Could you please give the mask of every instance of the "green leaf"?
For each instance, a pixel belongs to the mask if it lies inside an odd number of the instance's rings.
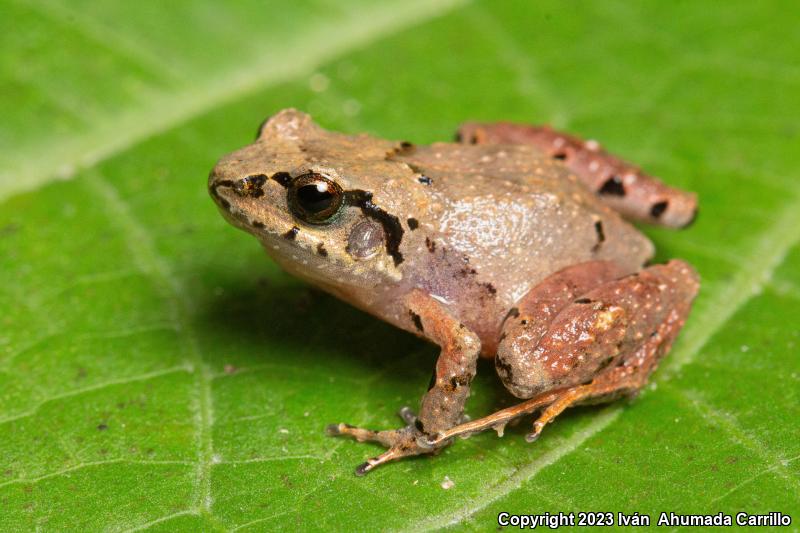
[[[498,512],[621,511],[695,513],[782,511],[800,521],[800,357],[800,245],[799,133],[800,10],[791,2],[545,2],[408,1],[404,2],[164,3],[4,0],[0,20],[0,383],[0,530],[260,530],[280,527],[419,530],[454,525],[471,530],[495,527]],[[693,262],[703,277],[703,289],[679,342],[638,400],[567,411],[533,446],[524,442],[527,421],[499,438],[492,432],[459,441],[438,456],[406,460],[357,479],[351,470],[377,447],[323,436],[325,423],[345,421],[382,428],[396,427],[398,406],[416,403],[425,389],[437,350],[286,276],[263,253],[255,240],[225,224],[205,192],[206,175],[219,156],[248,142],[263,117],[290,105],[309,111],[326,127],[421,142],[449,139],[458,123],[467,119],[546,122],[595,139],[677,186],[699,192],[702,210],[697,224],[684,232],[648,229],[662,260],[677,256]],[[488,364],[483,364],[467,411],[476,417],[511,403]]]

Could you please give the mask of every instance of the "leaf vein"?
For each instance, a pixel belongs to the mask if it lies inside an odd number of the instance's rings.
[[[32,416],[44,405],[51,402],[81,395],[115,386],[138,382],[146,381],[179,372],[191,372],[192,368],[188,366],[179,366],[128,377],[113,380],[109,380],[93,385],[69,391],[64,393],[51,396],[45,398],[28,410],[0,419],[0,425],[20,420]]]
[[[685,402],[701,414],[704,419],[729,434],[733,441],[741,445],[760,458],[764,463],[772,465],[771,470],[775,470],[778,475],[791,486],[800,499],[800,482],[784,464],[785,458],[772,452],[766,444],[751,434],[744,431],[736,418],[732,413],[723,411],[716,408],[704,398],[702,394],[695,390],[681,390],[677,389],[675,394],[689,401]]]
[[[86,180],[93,192],[102,199],[109,210],[109,217],[117,223],[123,233],[133,261],[155,284],[162,292],[169,305],[173,320],[194,362],[196,377],[195,417],[198,453],[195,493],[196,507],[204,513],[209,513],[212,501],[211,492],[210,467],[213,459],[213,445],[211,433],[213,422],[213,409],[211,389],[212,373],[201,353],[191,322],[191,303],[186,295],[181,283],[168,264],[158,253],[148,230],[135,218],[127,202],[108,181],[95,172],[91,172],[86,175]]]

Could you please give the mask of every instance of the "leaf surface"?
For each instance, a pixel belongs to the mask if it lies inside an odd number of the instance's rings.
[[[800,396],[800,305],[800,153],[797,149],[800,112],[799,11],[791,2],[733,2],[715,8],[700,2],[455,2],[295,2],[271,6],[254,3],[174,2],[158,4],[41,0],[30,3],[4,1],[0,21],[0,363],[0,530],[258,530],[284,527],[404,530],[495,527],[498,512],[622,511],[694,513],[783,511],[800,519]],[[248,142],[263,117],[290,105],[308,111],[326,127],[426,143],[449,138],[459,122],[472,119],[547,122],[597,140],[676,186],[699,192],[702,214],[691,230],[676,232],[647,228],[662,260],[677,256],[693,262],[703,276],[703,289],[680,340],[636,402],[570,410],[533,445],[524,443],[525,425],[460,441],[435,458],[416,458],[355,479],[351,469],[378,448],[323,436],[324,424],[337,421],[394,428],[398,406],[419,402],[437,350],[290,278],[265,257],[255,240],[225,224],[206,194],[205,177],[219,156]],[[475,417],[511,403],[488,365],[482,365],[468,412]]]

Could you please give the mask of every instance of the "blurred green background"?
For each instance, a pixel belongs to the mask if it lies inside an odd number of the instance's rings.
[[[800,521],[799,399],[800,167],[800,11],[796,2],[455,1],[137,2],[3,0],[0,8],[0,530],[223,531],[286,527],[400,530],[495,528],[497,512],[597,511],[713,513],[783,511]],[[681,233],[647,228],[663,259],[680,256],[694,263],[703,276],[703,289],[682,337],[637,401],[569,411],[531,445],[523,440],[528,425],[458,441],[438,457],[408,460],[355,479],[352,468],[379,448],[323,436],[324,424],[340,420],[377,427],[396,427],[398,406],[416,403],[426,386],[437,350],[290,278],[266,258],[255,240],[224,223],[206,193],[205,180],[217,157],[250,141],[263,118],[289,105],[308,111],[325,127],[423,143],[449,139],[459,122],[470,119],[545,122],[597,140],[673,185],[699,192],[702,213],[694,227]],[[467,412],[477,417],[510,402],[489,365],[483,365]]]

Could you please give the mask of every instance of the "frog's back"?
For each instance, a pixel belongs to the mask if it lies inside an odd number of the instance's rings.
[[[550,274],[568,266],[592,260],[613,260],[631,272],[637,271],[652,256],[653,248],[649,240],[611,209],[604,205],[558,161],[544,156],[533,147],[514,145],[465,145],[441,143],[423,147],[397,157],[426,178],[432,200],[424,217],[429,223],[418,231],[407,245],[427,250],[428,254],[409,254],[415,261],[429,264],[406,265],[414,283],[423,286],[446,301],[459,302],[462,319],[475,330],[491,336],[510,307],[530,289]],[[494,312],[495,320],[486,320]]]

